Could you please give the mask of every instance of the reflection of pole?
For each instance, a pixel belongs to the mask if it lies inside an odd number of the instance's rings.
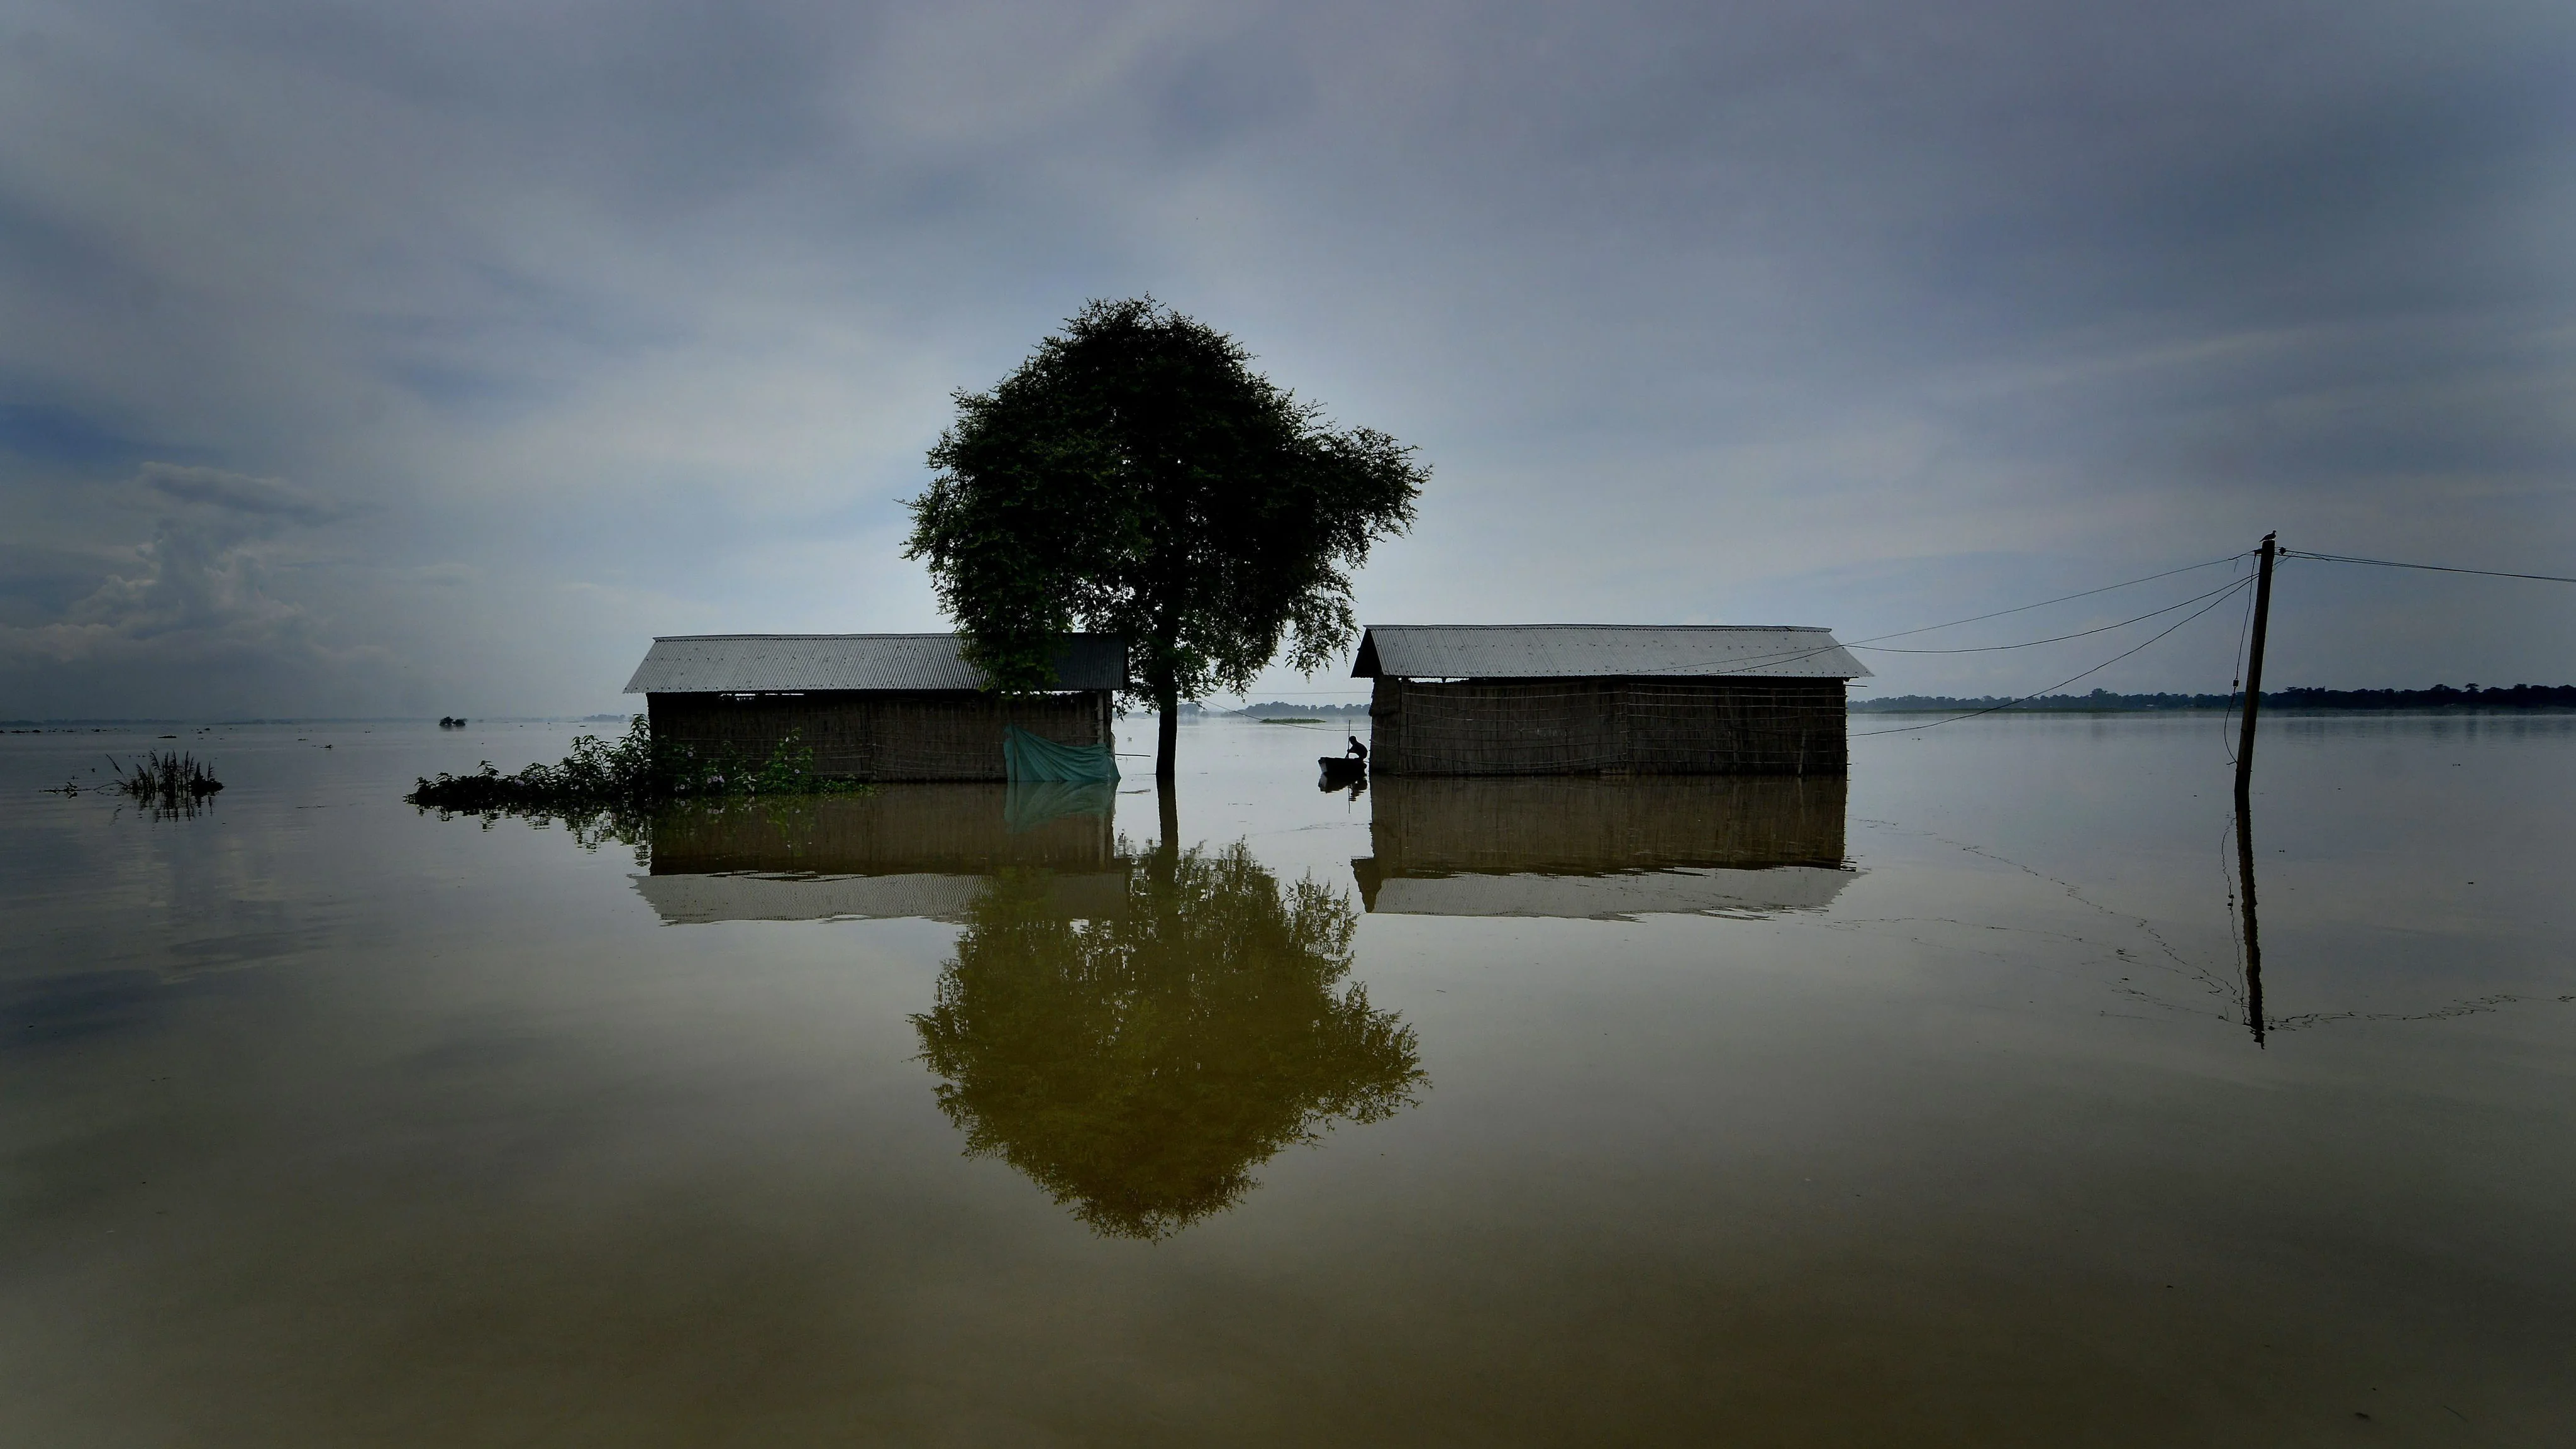
[[[2266,1024],[2264,1014],[2255,891],[2255,873],[2250,813],[2240,774],[2236,821],[2236,840],[2240,871],[2247,1013],[2250,1029],[2258,1047],[2264,1042]]]
[[[2250,777],[2256,733],[2272,579],[2276,554],[2275,535],[2267,533],[2259,549],[2259,567],[2244,694],[2242,722],[2236,763],[2235,794],[2242,827],[2250,791]]]

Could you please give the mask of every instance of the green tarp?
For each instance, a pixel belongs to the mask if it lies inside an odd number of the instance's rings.
[[[1112,749],[1107,745],[1078,746],[1056,742],[1013,726],[1006,726],[1004,741],[1006,779],[1012,782],[1115,782],[1120,778]]]
[[[1017,835],[1071,815],[1109,815],[1114,811],[1116,786],[1110,782],[1076,783],[1042,782],[1009,784],[1005,790],[1004,819],[1007,833]]]

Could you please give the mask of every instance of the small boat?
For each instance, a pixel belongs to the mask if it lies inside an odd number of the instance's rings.
[[[1365,781],[1369,772],[1365,760],[1344,756],[1319,757],[1321,772],[1319,788],[1328,790],[1341,788]]]

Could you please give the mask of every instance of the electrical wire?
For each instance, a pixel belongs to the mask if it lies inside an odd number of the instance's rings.
[[[1912,649],[1878,646],[1877,641],[1911,636],[2043,608],[2181,574],[2240,561],[2251,554],[2247,551],[2025,605],[1948,622],[1807,649],[1740,657],[1724,662],[1733,667],[1714,668],[1721,661],[1711,660],[1665,666],[1658,674],[1688,673],[1690,677],[1714,677],[1766,670],[1826,655],[1838,649],[1864,649],[1873,652],[1920,653],[1990,652],[2030,647],[2115,629],[2185,607],[2226,590],[2199,595],[2172,606],[2111,625],[2052,638],[2015,644],[1954,649]]]
[[[2116,629],[2174,612],[2235,589],[2243,581],[2236,581],[2164,608],[2118,622],[2068,634],[2011,644],[1929,649],[1892,647],[1855,643],[1844,646],[1870,652],[1916,654],[1939,654],[2005,651],[2033,647],[2087,636]]]
[[[2576,577],[2498,571],[2328,554],[2283,548],[2278,550],[2279,557],[2350,564],[2390,567],[2539,581],[2576,583]]]
[[[2076,599],[2113,591],[2146,582],[2233,562],[2248,556],[2244,551],[2231,555],[2122,582],[2061,596],[2031,604],[1939,624],[1865,638],[1851,642],[1855,644],[1870,644],[1885,640],[1913,635],[2033,610]]]
[[[2230,706],[2221,714],[2220,723],[2223,750],[2231,765],[2236,761],[2236,747],[2230,731],[2230,723],[2242,710],[2243,702],[2240,696],[2243,679],[2243,668],[2250,637],[2255,596],[2248,593],[2231,671]]]
[[[1916,731],[2006,710],[2065,687],[2140,652],[2223,603],[2230,592],[2249,586],[2252,581],[2240,579],[2196,610],[2138,645],[2079,674],[2028,695],[1993,706],[1922,724],[1885,729],[1853,732],[1852,738]]]
[[[1739,657],[1725,661],[1711,660],[1670,665],[1654,672],[1667,675],[1686,673],[1689,678],[1719,677],[1771,669],[1832,653],[1839,649],[1868,648],[1884,640],[1906,637],[2030,611],[2244,559],[2248,552],[2238,553],[1999,611],[1846,642],[1839,641],[1815,648]],[[2227,591],[2223,588],[2122,622],[2051,638],[2006,645],[1945,649],[1874,648],[1871,652],[1925,654],[2005,651],[2058,642],[2123,627],[2184,608]],[[1348,694],[1348,689],[1267,691],[1278,696],[1320,696]]]
[[[1669,663],[1639,677],[1673,676],[1693,678],[1714,678],[1770,670],[1848,649],[1917,654],[1982,652],[2026,648],[2107,631],[2159,616],[2226,592],[2227,586],[2121,622],[2052,638],[2006,645],[1945,649],[1916,649],[1876,647],[1876,641],[1911,636],[2028,611],[2241,560],[2248,555],[2243,552],[2025,605],[1947,622],[1850,641],[1834,641],[1815,647],[1736,657],[1722,661],[1714,659]]]

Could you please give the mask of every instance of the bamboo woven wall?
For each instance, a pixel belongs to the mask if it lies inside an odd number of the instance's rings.
[[[1561,874],[1684,868],[1841,867],[1845,854],[1846,780],[1839,776],[1608,779],[1554,778],[1386,778],[1369,789],[1374,872],[1385,876],[1453,872],[1527,872]]]
[[[1112,822],[1106,813],[1067,814],[1014,832],[1008,791],[1019,787],[985,784],[943,785],[891,785],[864,796],[794,797],[688,805],[664,813],[652,823],[650,873],[657,875],[745,871],[837,874],[990,873],[1006,867],[1083,872],[1109,871],[1116,862]]]
[[[655,739],[685,742],[705,751],[733,750],[762,761],[792,732],[814,751],[814,768],[820,774],[871,781],[902,782],[1002,781],[1005,777],[1002,742],[1006,724],[1069,745],[1113,744],[1109,698],[1105,691],[1013,697],[961,691],[927,692],[853,691],[741,697],[712,694],[657,693],[646,696]]]
[[[1373,773],[1400,776],[1501,776],[1617,773],[1841,775],[1848,772],[1844,683],[1837,679],[1629,680],[1549,679],[1436,683],[1379,677],[1371,708]]]

